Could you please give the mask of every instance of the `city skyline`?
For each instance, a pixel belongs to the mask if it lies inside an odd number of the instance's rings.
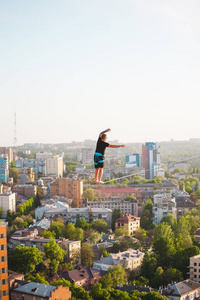
[[[1,137],[1,146],[14,146],[14,115],[16,111],[16,131],[17,145],[28,143],[69,143],[73,141],[96,140],[100,132],[107,128],[112,128],[107,139],[127,143],[131,143],[152,141],[187,140],[200,137],[198,122],[199,97],[200,57],[200,22],[199,17],[200,3],[195,0],[190,1],[156,0],[151,1],[127,0],[90,1],[68,0],[58,2],[54,0],[18,1],[10,0],[2,3],[0,13],[1,21],[1,68],[0,72],[1,84],[1,108],[2,114],[0,119]]]

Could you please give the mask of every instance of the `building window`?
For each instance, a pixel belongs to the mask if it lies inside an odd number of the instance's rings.
[[[1,245],[1,250],[4,250],[4,245]]]
[[[194,272],[197,272],[197,269],[195,267]]]
[[[5,268],[2,268],[2,274],[5,273]]]
[[[197,266],[197,263],[195,261],[194,266]]]

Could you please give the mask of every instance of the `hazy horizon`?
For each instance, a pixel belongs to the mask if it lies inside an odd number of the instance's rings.
[[[69,143],[73,141],[96,140],[100,131],[111,128],[108,139],[126,143],[143,143],[150,141],[188,140],[192,137],[199,138],[200,60],[199,56],[200,50],[200,2],[196,0],[109,0],[103,1],[75,0],[71,1],[39,0],[0,1],[1,69],[0,68],[1,113],[0,123],[1,133],[0,146],[13,146],[14,136],[14,115],[16,111],[16,121],[17,145],[28,143],[41,143],[48,144]]]

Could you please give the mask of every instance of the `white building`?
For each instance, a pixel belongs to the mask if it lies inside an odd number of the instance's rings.
[[[3,212],[2,218],[6,218],[7,215],[7,211],[10,210],[11,212],[15,212],[16,210],[16,194],[11,192],[6,192],[8,193],[0,194],[0,207],[2,208]]]
[[[120,209],[120,212],[124,214],[132,214],[130,215],[138,216],[138,204],[137,200],[127,201],[126,201],[119,199],[111,199],[107,201],[87,201],[87,203],[86,205],[90,208],[103,208],[110,209],[113,211],[116,207],[116,209]]]
[[[177,211],[175,198],[172,198],[171,194],[170,193],[166,193],[164,194],[158,194],[154,195],[153,206],[153,224],[157,225],[160,224],[161,221],[163,217],[168,215],[169,213],[177,217]]]
[[[85,165],[92,165],[93,163],[93,154],[94,156],[93,148],[82,148],[82,164]]]
[[[140,274],[140,270],[144,255],[145,254],[141,252],[133,249],[127,249],[129,250],[123,252],[117,253],[112,253],[107,257],[101,257],[100,261],[94,262],[93,268],[106,271],[111,267],[114,267],[120,264],[123,268],[127,269],[134,272],[136,276]]]
[[[45,159],[52,156],[52,153],[50,152],[39,152],[37,153],[36,154],[36,159]]]
[[[68,208],[62,207],[64,208],[51,209],[46,206],[43,209],[43,216],[44,216],[49,219],[54,219],[60,216],[64,217],[63,218],[65,223],[70,222],[74,224],[76,223],[77,219],[85,219],[88,223],[92,220],[94,221],[98,219],[101,219],[106,221],[109,227],[111,226],[112,211],[110,209],[102,208],[90,208],[92,209],[86,208]],[[37,213],[38,218],[42,216]]]
[[[199,299],[200,295],[200,284],[196,282],[189,279],[187,279],[183,281],[178,283],[170,284],[168,286],[166,289],[162,290],[162,295],[167,296],[168,299],[171,300],[192,300]]]
[[[46,204],[42,206],[36,208],[35,211],[35,218],[39,220],[40,220],[44,217],[46,212],[51,211],[52,211],[52,215],[53,213],[53,212],[58,210],[59,209],[65,209],[65,210],[69,208],[69,205],[67,203],[59,202],[61,201],[57,201],[51,204]]]
[[[53,155],[55,156],[47,157],[46,160],[46,167],[47,175],[56,175],[58,177],[63,177],[64,164],[63,163],[63,157],[57,156],[59,155]]]
[[[35,174],[41,173],[45,175],[46,175],[46,160],[44,159],[25,159],[21,158],[16,161],[16,168],[26,168],[30,169],[32,168]]]

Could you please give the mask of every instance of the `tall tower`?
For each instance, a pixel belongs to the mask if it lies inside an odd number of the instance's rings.
[[[143,166],[145,169],[145,178],[148,179],[153,179],[155,175],[159,175],[159,171],[161,167],[160,164],[160,148],[156,145],[157,144],[152,142],[148,142],[144,144],[146,145],[142,145],[142,156]]]

